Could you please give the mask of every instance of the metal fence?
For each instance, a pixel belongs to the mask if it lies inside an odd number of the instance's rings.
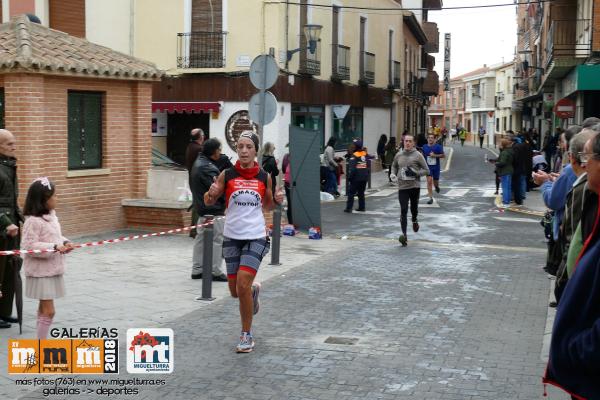
[[[201,32],[177,33],[177,68],[223,68],[226,64],[226,32],[219,31],[215,32]]]

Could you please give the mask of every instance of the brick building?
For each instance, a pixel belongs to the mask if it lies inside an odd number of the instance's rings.
[[[581,123],[586,117],[600,116],[600,37],[600,0],[558,0],[545,3],[520,3],[517,9],[518,35],[517,54],[517,82],[516,97],[523,109],[523,127],[535,129],[540,137],[556,128]],[[561,101],[569,100],[575,107],[571,118],[559,118],[555,112],[555,105]]]
[[[100,232],[126,226],[122,202],[126,198],[144,198],[146,193],[147,174],[151,161],[151,111],[152,83],[160,79],[162,73],[152,64],[29,21],[25,16],[21,15],[0,26],[0,126],[12,131],[17,138],[20,199],[22,203],[30,182],[38,176],[47,176],[57,184],[59,200],[58,212],[65,234]]]

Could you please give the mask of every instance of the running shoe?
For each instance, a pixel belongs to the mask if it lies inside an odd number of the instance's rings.
[[[401,234],[398,239],[402,246],[402,247],[406,247],[407,245],[407,238],[405,234]]]
[[[440,194],[438,193],[440,193],[440,189],[439,185],[436,185],[435,188],[436,193]]]
[[[417,232],[418,232],[420,227],[418,222],[415,219],[412,224],[413,231],[416,233]]]
[[[251,334],[247,332],[242,332],[241,336],[240,337],[240,343],[237,345],[236,350],[237,353],[248,353],[253,351],[255,344],[253,338]]]
[[[433,204],[433,198],[430,198],[427,202],[428,206],[429,205]]]
[[[253,308],[253,314],[255,315],[259,312],[260,304],[259,295],[261,287],[260,283],[256,282],[252,284],[252,288]]]

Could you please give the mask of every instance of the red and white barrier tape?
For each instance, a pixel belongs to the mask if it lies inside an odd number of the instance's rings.
[[[201,228],[212,224],[214,220],[205,223],[159,232],[150,233],[138,235],[134,235],[112,239],[85,243],[75,245],[74,248],[78,248],[91,247],[122,242],[151,237],[161,236],[169,234],[185,232],[195,228]],[[50,249],[28,250],[20,250],[0,251],[0,256],[30,254],[53,253],[58,251],[51,248]],[[214,219],[220,219],[225,217],[219,217]]]

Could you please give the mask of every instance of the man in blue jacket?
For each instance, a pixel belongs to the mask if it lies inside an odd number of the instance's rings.
[[[585,240],[583,248],[579,255],[572,274],[559,303],[553,329],[549,360],[544,382],[555,385],[570,393],[574,399],[600,399],[600,209],[596,209],[592,232]],[[600,195],[600,134],[586,143],[583,152],[579,154],[581,162],[585,164],[588,177],[588,188],[596,194]]]

